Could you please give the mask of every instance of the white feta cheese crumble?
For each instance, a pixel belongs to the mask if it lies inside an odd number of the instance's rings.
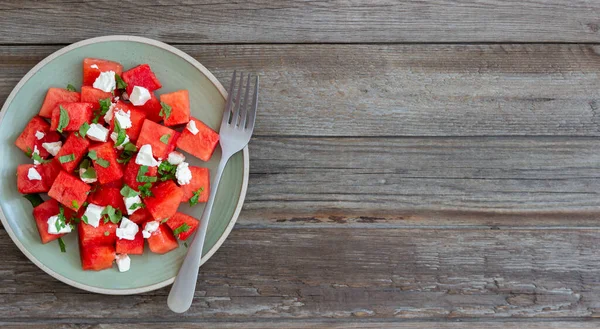
[[[93,85],[94,88],[99,89],[105,92],[111,92],[116,88],[115,73],[114,71],[107,71],[105,72],[101,72],[94,82]]]
[[[138,233],[139,229],[138,225],[126,217],[122,217],[119,228],[116,229],[116,234],[119,239],[133,240],[135,239],[135,235]]]
[[[94,141],[102,142],[106,142],[108,137],[108,134],[109,130],[102,125],[96,123],[92,123],[89,128],[86,135],[88,138]]]
[[[98,68],[97,64],[94,64],[90,65],[90,68],[97,69],[99,70],[99,66]]]
[[[71,225],[67,224],[59,230],[56,229],[56,222],[58,219],[58,215],[56,215],[48,218],[47,222],[48,224],[48,233],[51,234],[59,234],[68,233],[72,231]]]
[[[49,153],[53,156],[56,156],[57,154],[60,150],[62,146],[62,142],[61,141],[57,141],[57,142],[46,143],[42,143],[42,147]]]
[[[178,163],[176,170],[176,177],[179,185],[185,185],[190,183],[192,178],[192,174],[189,168],[189,164],[187,162],[183,162],[179,164]]]
[[[42,180],[42,178],[38,171],[33,167],[32,167],[28,169],[28,174],[27,176],[30,181],[35,180]]]
[[[145,104],[150,98],[151,100],[151,95],[148,89],[138,86],[134,86],[132,91],[130,95],[129,94],[129,99],[133,105],[137,106],[141,106]]]
[[[186,129],[192,133],[193,135],[197,135],[199,132],[199,130],[197,129],[195,121],[193,119],[191,120],[190,120],[186,126]]]
[[[132,123],[130,117],[131,114],[130,111],[126,112],[124,110],[120,109],[114,113],[115,117],[115,118],[118,122],[121,128],[124,129],[130,128],[132,127]]]
[[[36,131],[35,136],[37,140],[41,140],[43,137],[44,139],[45,133],[40,131]]]
[[[37,145],[34,145],[34,149],[32,153],[32,158],[33,156],[33,154],[35,154],[39,155],[39,148],[38,150]],[[40,163],[40,162],[34,159],[34,161],[33,161],[35,165],[39,165]]]
[[[118,266],[119,272],[125,272],[129,270],[130,268],[131,261],[130,257],[126,254],[117,254],[115,258],[117,266]]]
[[[136,157],[135,163],[139,165],[143,165],[151,167],[155,167],[159,164],[157,160],[154,159],[152,152],[152,146],[149,144],[145,144],[140,148],[138,153]]]
[[[118,135],[116,132],[112,132],[110,136],[111,140],[115,143],[115,148],[119,149],[117,150],[121,150],[125,147],[123,146],[129,142],[130,142],[129,136],[127,135],[122,143],[118,145],[116,144],[117,142]]]
[[[125,207],[126,205],[128,215],[130,215],[132,214],[140,208],[141,207],[137,206],[133,209],[131,209],[134,204],[140,204],[143,202],[142,201],[139,195],[132,197],[125,197],[124,199]]]
[[[158,228],[160,224],[158,221],[149,221],[151,222],[147,222],[143,231],[142,232],[143,237],[147,239],[148,238],[152,235],[150,234],[154,232],[159,229]]]
[[[181,153],[176,151],[172,151],[174,152],[169,153],[167,160],[170,164],[174,165],[178,165],[184,161],[185,161],[185,156]]]
[[[96,205],[94,204],[89,204],[87,207],[85,213],[84,211],[84,216],[87,217],[87,224],[92,226],[96,228],[99,226],[100,221],[102,217],[102,213],[105,208],[106,207]]]
[[[113,119],[114,109],[116,105],[116,103],[111,103],[110,107],[109,108],[103,118],[105,122],[110,123],[111,120]]]

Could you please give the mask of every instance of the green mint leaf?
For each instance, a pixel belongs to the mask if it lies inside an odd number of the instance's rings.
[[[27,199],[32,205],[34,208],[43,203],[44,202],[40,195],[38,194],[26,194],[22,196]]]
[[[147,183],[148,182],[155,182],[157,181],[157,177],[151,176],[146,176],[145,174],[148,172],[149,168],[148,166],[140,166],[136,179],[137,182]]]
[[[99,165],[104,168],[108,168],[110,164],[109,161],[106,160],[101,158],[98,158],[98,159],[94,161]]]
[[[58,241],[60,249],[61,252],[64,253],[66,252],[66,246],[62,238],[58,238]]]
[[[186,232],[191,228],[187,223],[183,223],[182,225],[176,228],[173,232],[174,235],[177,235],[181,233]]]
[[[77,201],[76,200],[72,200],[72,204],[73,208],[78,209],[79,209],[79,205]]]
[[[81,178],[89,179],[93,179],[97,178],[97,175],[95,170],[93,167],[89,167],[89,168],[85,170],[85,173],[84,171],[82,175],[81,173]]]
[[[88,221],[88,219],[86,215],[83,215],[81,219],[81,221],[82,221],[87,224],[89,224]]]
[[[103,116],[107,113],[110,108],[112,101],[110,97],[107,97],[109,98],[99,100],[100,110],[100,115]]]
[[[76,89],[72,84],[68,84],[66,88],[68,91],[76,91]]]
[[[137,150],[138,150],[136,146],[130,142],[129,142],[124,145],[124,151],[129,152],[137,152]]]
[[[28,156],[27,157],[31,158],[32,156],[33,151],[32,151],[30,147],[27,147],[27,152],[24,153]]]
[[[152,184],[151,183],[147,183],[143,185],[141,185],[138,187],[143,198],[144,197],[149,197],[153,196],[153,195],[151,191]]]
[[[129,210],[135,210],[140,208],[144,208],[146,206],[142,203],[134,203],[133,205],[129,207]]]
[[[53,160],[48,160],[44,159],[37,153],[33,153],[32,155],[32,159],[40,163],[48,163],[52,161]]]
[[[122,129],[118,120],[114,120],[115,126],[115,132],[117,132],[117,139],[115,143],[116,146],[119,146],[123,144],[126,138],[126,133],[125,129]]]
[[[127,185],[125,184],[120,191],[120,192],[122,196],[127,198],[134,197],[139,195],[139,192],[136,191]]]
[[[190,198],[189,203],[190,206],[193,206],[197,204],[199,200],[200,195],[204,190],[203,186],[198,189],[199,190],[193,191],[193,196]]]
[[[168,119],[171,114],[172,108],[167,104],[163,102],[160,102],[161,106],[161,109],[159,113],[159,116],[163,117],[165,120]]]
[[[175,179],[175,177],[177,166],[169,163],[168,161],[162,161],[158,168],[158,172],[161,177],[161,181],[165,181],[171,179]]]
[[[104,234],[105,236],[109,236],[110,232],[109,234],[109,231],[105,231]]]
[[[110,220],[112,223],[117,224],[121,221],[122,217],[122,214],[120,210],[116,209],[109,205],[105,207],[106,208],[102,211],[102,215],[105,215],[105,224],[107,221],[106,219]]]
[[[67,155],[61,156],[59,158],[59,162],[62,163],[67,163],[75,160],[75,155],[72,153]]]
[[[89,130],[90,126],[87,122],[85,122],[80,126],[79,131],[79,135],[82,137],[86,137],[87,131]]]
[[[128,85],[125,81],[123,81],[121,77],[117,74],[115,74],[116,85],[117,89],[126,89]]]
[[[68,112],[60,105],[59,106],[60,112],[59,123],[57,129],[57,131],[62,133],[63,131],[69,124],[70,119],[69,116]]]
[[[96,160],[97,158],[97,154],[95,150],[91,150],[93,151],[89,151],[88,154],[89,158],[93,160]]]
[[[163,224],[167,222],[169,218],[166,218],[162,220],[161,219],[160,223]]]
[[[159,140],[163,143],[166,144],[168,144],[169,140],[171,136],[170,134],[164,134],[166,135],[162,135]]]

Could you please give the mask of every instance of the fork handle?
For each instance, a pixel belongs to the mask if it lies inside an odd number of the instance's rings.
[[[204,243],[211,213],[221,176],[228,161],[231,156],[222,155],[214,180],[211,184],[211,192],[200,221],[200,227],[188,249],[187,254],[171,288],[168,298],[167,304],[171,310],[178,313],[182,313],[188,310],[192,303],[195,291]]]

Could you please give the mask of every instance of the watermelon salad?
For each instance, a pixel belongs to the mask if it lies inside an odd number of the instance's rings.
[[[165,254],[179,247],[179,242],[188,239],[200,225],[197,219],[178,211],[181,203],[188,203],[191,207],[207,201],[210,192],[208,168],[190,166],[185,157],[196,157],[203,161],[210,159],[219,141],[219,135],[200,120],[191,116],[189,95],[187,89],[158,95],[161,83],[148,64],[142,64],[125,71],[120,63],[103,59],[87,58],[83,61],[83,84],[79,91],[70,84],[65,88],[49,88],[38,115],[31,119],[15,142],[16,146],[32,159],[32,163],[20,164],[17,169],[17,189],[34,205],[33,214],[42,244],[57,240],[61,251],[65,252],[67,247],[61,237],[67,234],[77,234],[82,269],[97,271],[112,268],[115,261],[120,272],[128,271],[131,265],[131,256],[144,254],[145,240],[151,253]],[[48,193],[43,199],[41,193]]]

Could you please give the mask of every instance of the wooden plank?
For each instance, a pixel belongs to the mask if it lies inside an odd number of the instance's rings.
[[[261,74],[261,96],[256,131],[257,135],[365,136],[487,136],[491,135],[600,136],[598,109],[600,105],[600,46],[579,45],[279,45],[181,45],[182,49],[201,61],[227,86],[234,69],[254,71]],[[9,47],[0,47],[0,98],[5,98],[20,78],[36,63],[58,47],[31,46]]]
[[[4,264],[0,276],[0,321],[40,320],[128,322],[143,321],[196,321],[213,318],[234,321],[262,319],[324,318],[339,319],[460,319],[473,317],[482,319],[539,318],[571,319],[575,317],[594,317],[598,315],[600,300],[600,253],[596,250],[600,240],[600,230],[516,230],[354,229],[235,229],[219,251],[202,269],[194,303],[184,317],[169,311],[165,303],[169,288],[134,296],[106,296],[79,291],[58,282],[43,273],[21,255],[4,232],[0,232],[0,262]]]
[[[145,322],[136,323],[126,322],[105,323],[101,320],[93,325],[86,323],[71,322],[65,323],[27,322],[16,323],[10,322],[0,322],[1,327],[7,329],[26,329],[30,328],[41,329],[53,329],[58,328],[62,329],[75,328],[94,328],[98,326],[103,329],[117,328],[148,329],[176,328],[181,329],[198,329],[202,328],[213,329],[236,329],[240,328],[251,329],[317,329],[321,328],[342,329],[348,328],[381,329],[470,329],[478,328],[495,329],[598,329],[598,322],[592,321],[558,321],[554,319],[548,319],[539,322],[523,321],[512,321],[490,322],[483,321],[467,322],[399,321],[362,321],[357,319],[353,321],[338,321],[316,320],[288,321],[221,322],[214,321],[193,323],[185,322],[163,322],[159,323]]]
[[[2,0],[0,4],[0,43],[70,43],[85,38],[116,33],[148,36],[168,42],[189,43],[282,43],[449,42],[600,42],[598,15],[600,11],[600,4],[594,1],[579,0],[517,1],[492,0],[488,1],[426,1],[400,2],[388,0],[368,1],[275,1],[261,0],[249,2],[230,3],[219,1],[146,1],[142,7],[136,0],[122,0],[117,7],[113,2],[98,0],[92,2],[66,1],[18,1]]]
[[[597,153],[600,143],[597,139],[582,138],[452,138],[279,138],[255,137],[250,144],[251,170],[248,192],[239,225],[282,225],[373,226],[373,224],[397,227],[406,226],[486,225],[490,226],[521,225],[598,226],[600,200],[598,196],[600,159]]]

